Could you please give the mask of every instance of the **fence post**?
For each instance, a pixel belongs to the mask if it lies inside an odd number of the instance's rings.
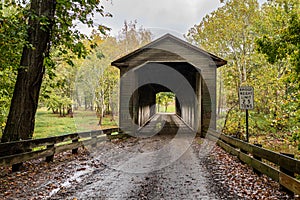
[[[97,145],[97,136],[92,136],[91,139],[92,143],[92,147],[96,147]]]
[[[12,167],[12,172],[16,172],[20,170],[20,167],[24,164],[22,163],[16,163],[18,164],[13,164]]]
[[[253,155],[253,158],[259,161],[262,161],[262,158],[256,155]],[[254,168],[253,170],[256,174],[261,175],[261,172]],[[262,147],[262,144],[254,144],[255,146]]]
[[[241,148],[240,147],[240,151],[243,153],[248,155],[248,152],[244,150]],[[246,142],[245,140],[244,142]]]
[[[292,177],[296,177],[295,176],[294,172],[288,170],[283,168],[283,167],[280,166],[280,171]],[[288,193],[293,194],[293,192],[284,187],[285,186],[280,185],[280,189]],[[288,157],[294,158],[294,154],[284,153],[280,152],[280,154],[281,154]]]
[[[72,154],[77,154],[78,152],[78,148],[74,148],[76,149],[72,149]],[[72,143],[76,143],[80,140],[77,138],[73,140],[72,139]]]
[[[11,150],[14,151],[9,153],[12,155],[22,153],[27,152],[25,151],[30,151],[32,150],[28,147],[22,146],[23,145],[15,147],[17,149]],[[12,172],[15,172],[20,171],[21,166],[22,168],[23,162],[21,162],[19,163],[13,164],[12,167]]]
[[[54,151],[52,155],[46,157],[46,162],[52,162],[54,157]],[[50,144],[52,145],[47,145],[47,149],[49,149],[54,148],[54,144]]]

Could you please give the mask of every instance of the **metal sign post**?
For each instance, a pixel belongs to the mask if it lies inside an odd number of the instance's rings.
[[[239,97],[240,109],[245,110],[246,110],[246,141],[249,142],[249,125],[248,121],[249,115],[248,110],[250,109],[254,109],[254,92],[253,87],[249,86],[242,86],[240,87],[239,88]]]

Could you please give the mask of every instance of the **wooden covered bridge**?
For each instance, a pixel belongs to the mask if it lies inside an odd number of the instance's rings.
[[[176,97],[176,114],[189,126],[199,134],[204,134],[209,127],[215,129],[216,123],[216,72],[217,68],[227,63],[226,61],[216,56],[186,42],[170,34],[166,34],[160,38],[137,50],[119,59],[115,60],[112,64],[120,69],[120,101],[119,126],[121,131],[126,133],[133,134],[156,114],[156,94],[160,92],[173,92]]]

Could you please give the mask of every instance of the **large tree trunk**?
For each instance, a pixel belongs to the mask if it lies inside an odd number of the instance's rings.
[[[33,45],[33,48],[26,46],[24,47],[19,70],[11,104],[6,126],[3,134],[2,141],[3,142],[28,139],[32,137],[34,131],[35,117],[42,80],[45,71],[44,60],[45,56],[49,56],[50,39],[54,16],[56,0],[31,0],[31,6],[30,10],[32,14],[29,20],[28,37],[28,42]],[[48,26],[44,25],[41,25],[39,20],[41,17],[45,17],[50,20]]]

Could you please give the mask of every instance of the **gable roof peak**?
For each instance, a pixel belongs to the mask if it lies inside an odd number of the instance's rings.
[[[116,60],[111,63],[114,66],[118,66],[129,58],[140,53],[145,49],[150,48],[152,48],[161,42],[165,40],[171,39],[172,40],[176,43],[180,44],[184,46],[189,49],[191,49],[195,51],[205,55],[209,57],[216,62],[218,67],[219,67],[226,64],[228,62],[220,58],[215,55],[208,52],[198,47],[173,35],[169,33],[166,33],[166,34],[157,39],[142,47],[120,58]]]

